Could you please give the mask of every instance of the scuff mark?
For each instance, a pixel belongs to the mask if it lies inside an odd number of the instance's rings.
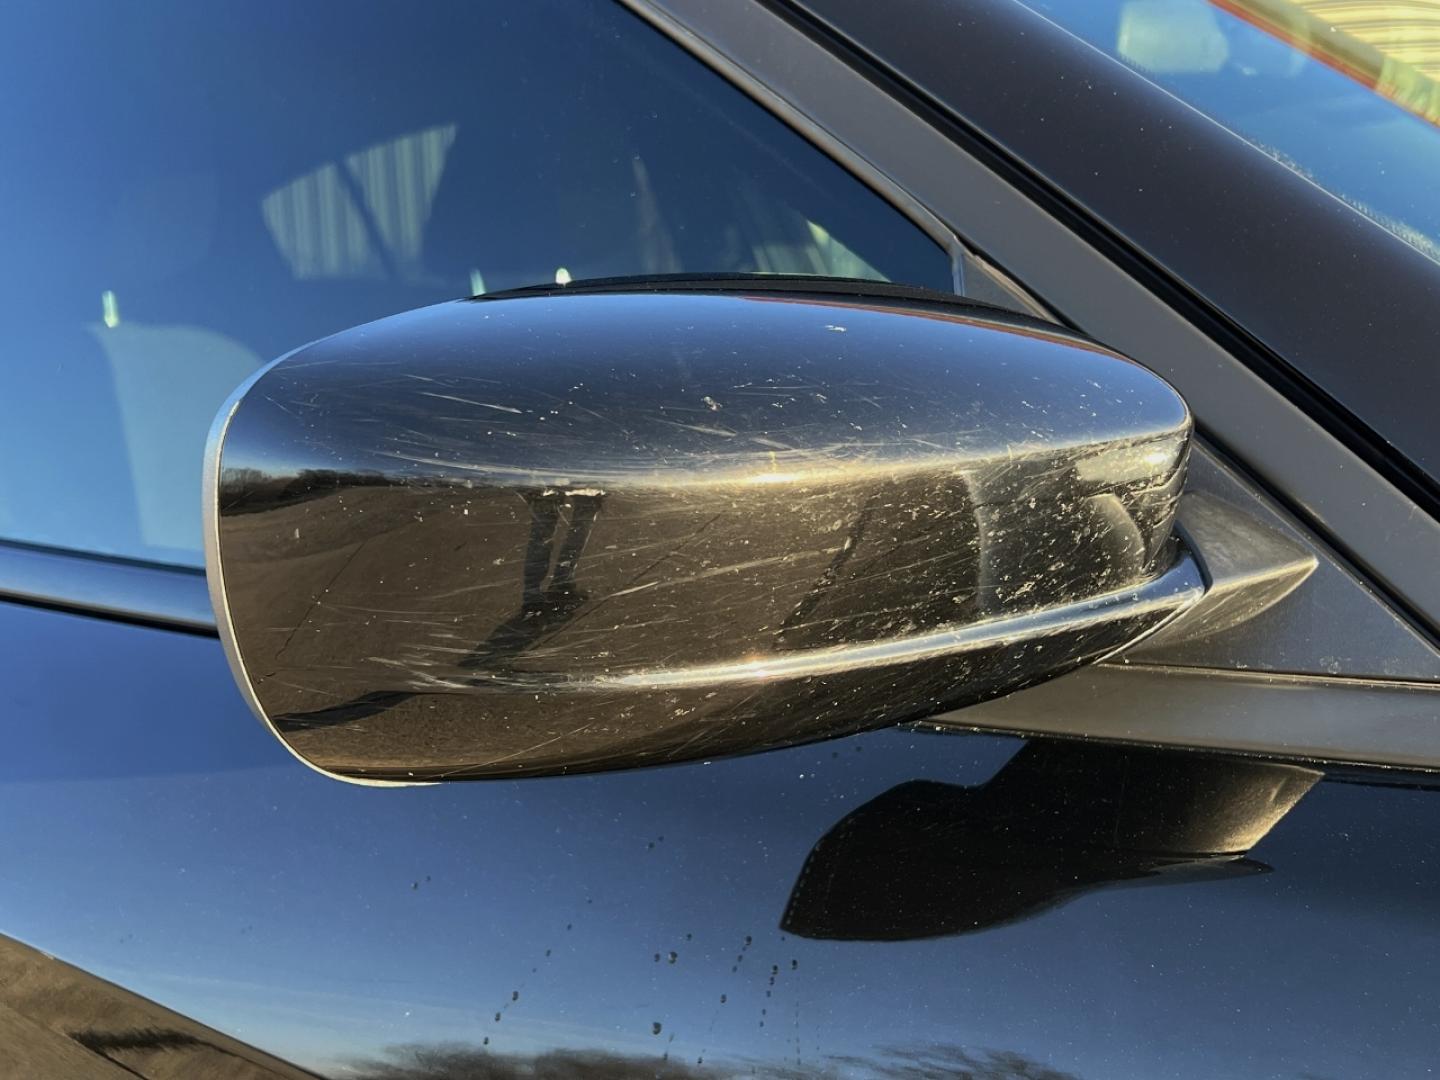
[[[454,395],[442,394],[429,391],[419,391],[419,395],[495,410],[517,415],[523,415],[523,410],[508,406],[474,400]]]

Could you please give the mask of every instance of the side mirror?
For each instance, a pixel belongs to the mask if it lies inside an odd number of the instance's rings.
[[[1157,376],[1112,352],[1043,323],[972,306],[823,281],[780,288],[765,281],[579,287],[449,303],[381,320],[306,346],[262,370],[227,403],[213,430],[207,465],[207,562],[217,619],[237,680],[255,710],[295,754],[322,771],[353,780],[402,782],[593,771],[759,750],[919,718],[1030,685],[1111,653],[1160,626],[1203,594],[1203,577],[1172,531],[1192,427],[1184,401]]]

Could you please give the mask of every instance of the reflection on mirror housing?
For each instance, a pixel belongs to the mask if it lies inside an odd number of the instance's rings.
[[[371,323],[302,348],[260,372],[227,403],[213,430],[207,468],[207,563],[218,622],[238,681],[257,712],[298,757],[337,777],[382,782],[547,774],[679,761],[786,745],[930,715],[1038,682],[1110,653],[1161,625],[1204,592],[1198,569],[1172,533],[1192,426],[1184,403],[1159,377],[1103,348],[1042,323],[957,303],[831,292],[819,281],[806,292],[764,287],[564,290],[445,304]]]

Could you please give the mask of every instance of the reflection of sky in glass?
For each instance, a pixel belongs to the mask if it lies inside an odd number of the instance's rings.
[[[0,769],[0,847],[12,872],[0,894],[0,929],[264,1048],[316,1066],[402,1043],[489,1039],[496,1053],[529,1053],[566,1046],[714,1061],[750,1058],[814,1066],[825,1057],[935,1042],[1014,1050],[1086,1078],[1420,1075],[1436,1046],[1434,897],[1440,874],[1434,793],[1321,784],[1254,852],[1274,873],[1217,883],[1100,891],[1027,921],[975,935],[888,944],[799,940],[777,930],[789,892],[811,846],[845,814],[902,781],[920,778],[975,784],[994,773],[1016,746],[1006,738],[894,731],[754,757],[615,775],[378,791],[329,782],[294,763],[238,702],[216,642],[13,608],[0,610],[0,636],[26,648],[0,687],[9,750]]]
[[[1433,123],[1379,94],[1359,78],[1316,56],[1343,53],[1341,42],[1381,53],[1329,23],[1304,21],[1310,8],[1321,20],[1331,14],[1325,4],[1254,0],[1027,0],[1030,5],[1097,47],[1115,55],[1283,163],[1340,197],[1431,257],[1440,260],[1440,200],[1435,199],[1436,177],[1440,175],[1440,132]],[[1278,13],[1319,38],[1300,38],[1314,43],[1309,56],[1280,36],[1273,23],[1259,17],[1261,12]],[[1369,4],[1369,24],[1397,20],[1406,5]],[[1407,81],[1424,83],[1422,97],[1440,102],[1440,93],[1419,66],[1407,71]]]

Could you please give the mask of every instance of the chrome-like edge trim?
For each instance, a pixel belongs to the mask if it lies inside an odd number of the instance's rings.
[[[198,569],[130,561],[77,551],[53,549],[0,541],[0,599],[47,606],[102,617],[117,617],[173,629],[210,633],[216,629],[203,575]]]

